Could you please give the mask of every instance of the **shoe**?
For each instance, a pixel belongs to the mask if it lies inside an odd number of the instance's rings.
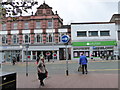
[[[42,83],[41,86],[44,86],[44,83]]]
[[[88,73],[87,71],[86,74]]]

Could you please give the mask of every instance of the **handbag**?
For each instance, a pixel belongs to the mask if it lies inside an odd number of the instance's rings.
[[[81,64],[78,68],[78,72],[82,72],[82,66]]]

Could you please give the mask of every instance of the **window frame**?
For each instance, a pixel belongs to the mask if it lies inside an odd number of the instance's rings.
[[[100,31],[100,36],[110,36],[110,31]],[[101,35],[101,32],[109,32],[109,35]]]
[[[87,31],[82,31],[77,31],[77,37],[87,37]],[[78,33],[79,32],[79,33],[82,32],[80,33],[85,32],[86,35],[82,36],[84,35],[78,35]]]

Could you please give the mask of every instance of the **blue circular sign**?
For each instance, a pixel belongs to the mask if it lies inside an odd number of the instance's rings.
[[[70,39],[71,38],[67,35],[64,35],[60,38],[63,40],[60,40],[64,43],[68,43]]]

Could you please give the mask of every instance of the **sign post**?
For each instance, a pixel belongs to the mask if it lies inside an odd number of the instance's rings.
[[[26,44],[26,76],[28,76],[28,52],[29,44]]]
[[[67,46],[70,39],[71,38],[67,35],[63,35],[61,38],[61,40],[66,46],[66,75],[68,76],[69,75],[68,70],[68,55]]]

